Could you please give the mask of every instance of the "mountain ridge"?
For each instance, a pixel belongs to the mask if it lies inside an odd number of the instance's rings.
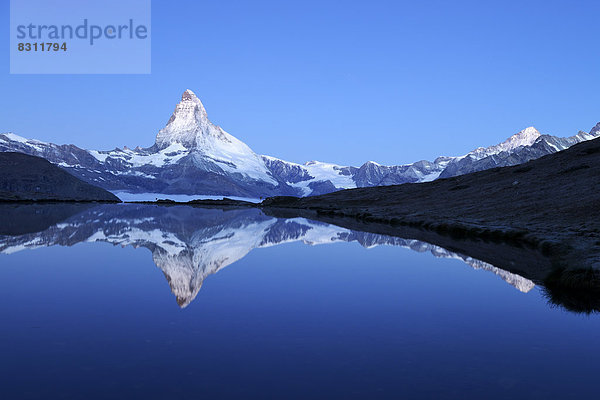
[[[338,165],[319,161],[312,161],[301,164],[254,152],[250,147],[211,122],[203,104],[193,91],[186,89],[165,127],[157,133],[154,145],[147,148],[137,147],[133,150],[126,147],[107,151],[85,150],[73,145],[59,145],[23,138],[11,133],[0,134],[0,151],[16,151],[45,158],[84,181],[112,191],[147,192],[171,194],[220,195],[258,198],[280,195],[304,196],[324,194],[343,189],[425,182],[501,166],[517,165],[567,148],[577,143],[600,137],[600,122],[588,133],[580,131],[577,135],[565,138],[543,135],[531,126],[511,136],[503,142],[489,147],[480,147],[460,157],[441,156],[432,161],[422,160],[413,163],[387,166],[369,160],[359,167]]]

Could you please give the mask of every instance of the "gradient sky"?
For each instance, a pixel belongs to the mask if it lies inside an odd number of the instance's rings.
[[[543,132],[565,137],[590,128],[600,120],[595,93],[600,93],[600,42],[596,27],[600,6],[597,1],[406,1],[182,1],[152,1],[152,75],[9,75],[8,0],[0,6],[5,39],[0,42],[1,65],[0,78],[0,132],[11,131],[25,137],[95,149],[152,145],[157,131],[166,124],[183,91],[189,87],[201,98],[212,121],[248,144],[254,151],[297,162],[319,160],[357,166],[370,159],[385,164],[398,164],[445,155],[460,155],[476,147],[494,144],[532,124]]]

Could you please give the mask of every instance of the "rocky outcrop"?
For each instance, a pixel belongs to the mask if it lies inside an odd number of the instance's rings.
[[[116,196],[105,190],[82,181],[44,159],[20,153],[5,152],[0,154],[0,201],[93,201],[116,202],[120,201]]]

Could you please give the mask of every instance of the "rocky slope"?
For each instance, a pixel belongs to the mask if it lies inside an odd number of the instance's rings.
[[[109,151],[84,150],[73,145],[59,145],[23,138],[11,133],[0,134],[0,151],[20,152],[45,158],[83,180],[108,190],[117,191],[202,195],[222,195],[258,198],[279,195],[307,196],[333,192],[342,189],[432,181],[440,177],[450,177],[501,166],[517,165],[600,136],[600,124],[593,128],[589,133],[581,132],[569,139],[540,134],[535,128],[528,128],[512,136],[504,142],[490,147],[476,149],[461,157],[439,157],[433,161],[420,161],[405,165],[385,166],[370,161],[359,167],[343,166],[316,161],[299,164],[256,153],[248,146],[210,121],[203,104],[192,91],[186,90],[165,127],[158,132],[154,145],[148,148],[116,149]]]
[[[82,181],[47,161],[41,158],[20,153],[5,152],[0,154],[0,201],[96,201],[119,202],[120,200],[110,192]]]

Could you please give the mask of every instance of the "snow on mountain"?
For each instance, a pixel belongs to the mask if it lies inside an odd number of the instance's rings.
[[[529,127],[513,135],[503,142],[502,143],[485,148],[481,147],[462,157],[470,156],[478,159],[503,152],[510,152],[522,146],[531,146],[541,135],[537,129],[533,127]]]
[[[564,138],[548,135],[543,135],[534,128],[530,127],[512,136],[502,143],[486,148],[477,149],[463,156],[453,159],[443,170],[439,177],[444,178],[476,172],[492,168],[517,165],[566,149],[575,144],[600,137],[600,129],[592,129],[590,133],[580,132],[576,135]]]
[[[277,186],[277,181],[272,178],[262,159],[244,143],[226,132],[220,127],[215,125],[209,120],[205,109],[202,103],[194,93],[188,89],[183,93],[181,101],[176,107],[166,127],[159,131],[155,143],[159,150],[168,149],[174,146],[181,146],[186,149],[192,151],[197,155],[216,163],[220,168],[229,173],[240,173],[253,179],[262,180]]]
[[[294,188],[300,189],[303,196],[325,193],[336,190],[353,188],[357,187],[356,183],[353,178],[352,167],[343,167],[333,164],[316,161],[311,161],[304,164],[299,164],[285,161],[274,157],[263,155],[262,157],[266,164],[273,174],[281,179],[288,185]],[[328,182],[327,188],[332,190],[319,190],[319,185],[323,185]]]
[[[201,101],[191,90],[185,90],[166,126],[158,132],[154,145],[148,148],[116,149],[108,151],[84,150],[72,145],[59,145],[23,138],[12,133],[0,134],[0,151],[17,151],[45,158],[83,180],[108,190],[117,192],[231,196],[255,198],[279,195],[307,196],[327,193],[342,189],[424,182],[502,166],[516,165],[569,147],[580,142],[600,137],[600,122],[589,133],[583,132],[567,138],[543,135],[533,127],[527,128],[496,145],[478,148],[460,157],[439,157],[433,161],[424,160],[409,164],[386,166],[370,161],[359,167],[343,166],[315,161],[299,164],[256,153],[247,145],[211,122]]]
[[[102,163],[106,162],[108,158],[114,160],[118,160],[129,165],[133,168],[141,167],[145,166],[162,167],[169,164],[174,164],[187,154],[189,150],[179,143],[172,143],[156,152],[145,152],[140,149],[132,150],[127,148],[121,149],[116,149],[112,151],[89,151],[89,153]]]
[[[344,189],[356,187],[356,183],[353,181],[351,173],[347,169],[349,167],[343,167],[333,164],[316,161],[311,161],[304,164],[304,166],[310,175],[313,176],[315,181],[325,181],[329,180],[336,188],[342,188]]]

